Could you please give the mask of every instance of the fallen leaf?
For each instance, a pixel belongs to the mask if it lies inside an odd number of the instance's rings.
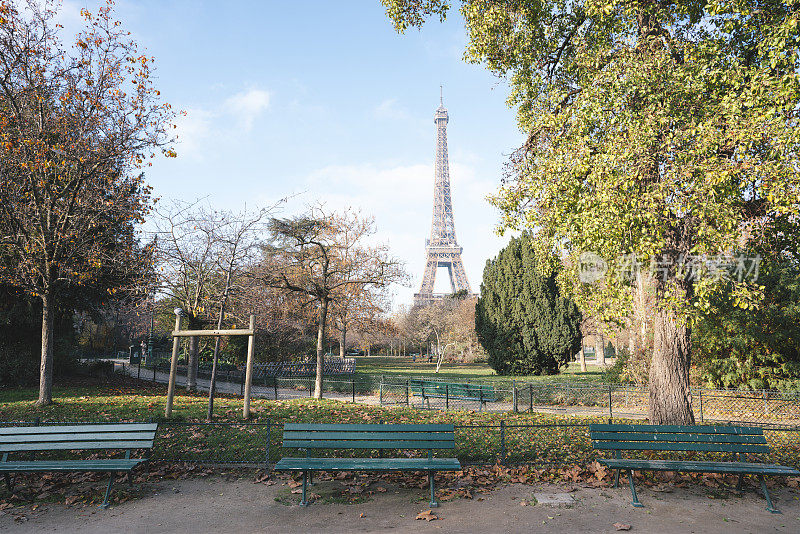
[[[613,525],[617,531],[627,531],[631,529],[631,525],[618,522]]]
[[[429,522],[435,520],[440,519],[433,513],[432,509],[428,509],[427,511],[421,512],[417,515],[415,519],[418,520],[424,520]]]

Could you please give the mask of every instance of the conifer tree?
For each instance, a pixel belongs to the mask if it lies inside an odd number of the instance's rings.
[[[489,355],[489,364],[499,374],[556,374],[580,348],[581,338],[580,328],[581,314],[573,301],[561,295],[554,270],[546,276],[536,266],[536,258],[529,233],[525,233],[514,239],[492,260],[488,261],[484,271],[480,298],[477,302],[475,320],[478,339]]]

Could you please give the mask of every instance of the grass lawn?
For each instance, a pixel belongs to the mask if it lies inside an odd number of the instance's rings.
[[[37,389],[0,390],[0,422],[34,421],[38,417],[42,422],[123,421],[162,421],[152,459],[170,461],[199,460],[263,462],[267,448],[267,430],[265,425],[245,425],[241,416],[242,402],[240,398],[220,395],[215,402],[216,421],[223,424],[215,426],[204,425],[207,397],[202,394],[189,394],[179,388],[175,400],[173,421],[163,421],[167,387],[120,377],[111,383],[54,388],[54,405],[43,407],[36,407]],[[456,425],[457,457],[465,462],[495,463],[503,451],[508,462],[529,462],[540,466],[585,464],[597,458],[598,454],[592,449],[586,425],[595,419],[531,413],[490,413],[484,412],[423,410],[405,407],[381,407],[330,400],[299,399],[280,401],[254,399],[252,403],[253,423],[271,422],[270,458],[273,462],[284,455],[297,452],[281,450],[282,422],[388,423],[451,423]],[[800,432],[765,431],[775,451],[770,460],[800,466]]]
[[[37,389],[0,391],[0,421],[9,422],[40,420],[44,422],[121,421],[161,421],[156,447],[153,454],[154,459],[175,460],[263,461],[266,445],[266,427],[245,424],[241,416],[242,402],[240,398],[221,396],[215,400],[215,421],[227,425],[203,426],[208,398],[202,394],[189,394],[179,388],[174,402],[173,421],[163,421],[167,387],[128,379],[121,379],[113,383],[96,386],[56,387],[54,393],[55,403],[46,407],[36,407]],[[510,413],[496,414],[483,412],[423,410],[405,407],[380,407],[329,400],[300,399],[280,401],[253,399],[254,423],[273,422],[270,457],[275,460],[283,454],[280,447],[282,422],[397,423],[451,423],[468,427],[457,430],[458,456],[462,460],[494,463],[500,454],[500,421],[507,425],[587,423],[592,420],[533,413]],[[562,463],[581,463],[595,457],[585,426],[530,428],[512,427],[504,429],[503,443],[507,459]]]
[[[487,363],[443,363],[438,374],[436,372],[436,364],[424,361],[419,358],[414,363],[410,357],[365,356],[356,358],[356,374],[361,375],[433,376],[450,379],[455,379],[459,378],[492,382],[504,382],[512,380],[522,380],[530,382],[602,382],[605,369],[591,364],[587,365],[587,372],[582,373],[578,362],[572,362],[560,374],[544,376],[535,375],[510,377],[510,376],[497,376]]]

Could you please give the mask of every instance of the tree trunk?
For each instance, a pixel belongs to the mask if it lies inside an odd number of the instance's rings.
[[[344,358],[346,351],[346,325],[343,321],[340,334],[340,338],[339,343],[340,344],[339,351],[340,358]]]
[[[586,360],[584,343],[581,340],[581,348],[579,352],[579,356],[580,368],[581,372],[587,372]]]
[[[42,297],[42,324],[40,378],[40,382],[39,395],[37,405],[42,406],[52,404],[53,369],[53,340],[54,318],[54,299],[51,291],[47,296]]]
[[[186,388],[188,391],[192,391],[196,389],[197,381],[199,358],[199,336],[193,336],[189,338],[189,344],[187,360],[187,377]],[[196,327],[190,326],[191,329]]]
[[[324,367],[324,354],[323,345],[325,337],[325,329],[327,320],[328,304],[327,299],[323,299],[320,305],[320,316],[318,326],[317,349],[317,361],[314,398],[318,399],[322,398],[323,373]]]
[[[605,354],[604,339],[602,335],[598,333],[595,340],[595,361],[596,365],[604,367],[606,365],[605,360]]]
[[[654,342],[653,355],[649,375],[649,398],[648,417],[651,424],[693,425],[695,421],[691,405],[691,397],[689,381],[689,370],[691,354],[690,327],[678,324],[675,319],[668,311],[658,310],[655,315],[654,328]]]

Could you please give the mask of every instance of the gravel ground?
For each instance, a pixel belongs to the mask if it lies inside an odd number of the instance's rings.
[[[408,489],[386,484],[365,502],[354,504],[312,503],[307,509],[287,502],[295,502],[298,496],[290,494],[284,479],[269,485],[242,478],[216,477],[208,479],[190,479],[149,483],[142,487],[139,497],[102,510],[89,506],[41,505],[36,510],[24,509],[7,510],[0,517],[0,530],[22,534],[48,532],[94,534],[129,533],[180,533],[323,532],[487,532],[616,532],[615,523],[630,525],[630,532],[671,533],[800,532],[800,494],[788,488],[776,488],[771,494],[784,514],[771,514],[766,511],[763,497],[752,488],[742,496],[698,486],[673,488],[658,492],[643,486],[639,495],[646,508],[631,508],[628,488],[570,488],[545,484],[528,485],[516,484],[501,485],[488,494],[445,502],[433,512],[439,517],[434,521],[415,520],[417,514],[427,509],[424,489]],[[533,492],[573,496],[575,503],[568,505],[548,505],[533,501]],[[339,482],[319,482],[312,491],[319,491],[322,486]]]

